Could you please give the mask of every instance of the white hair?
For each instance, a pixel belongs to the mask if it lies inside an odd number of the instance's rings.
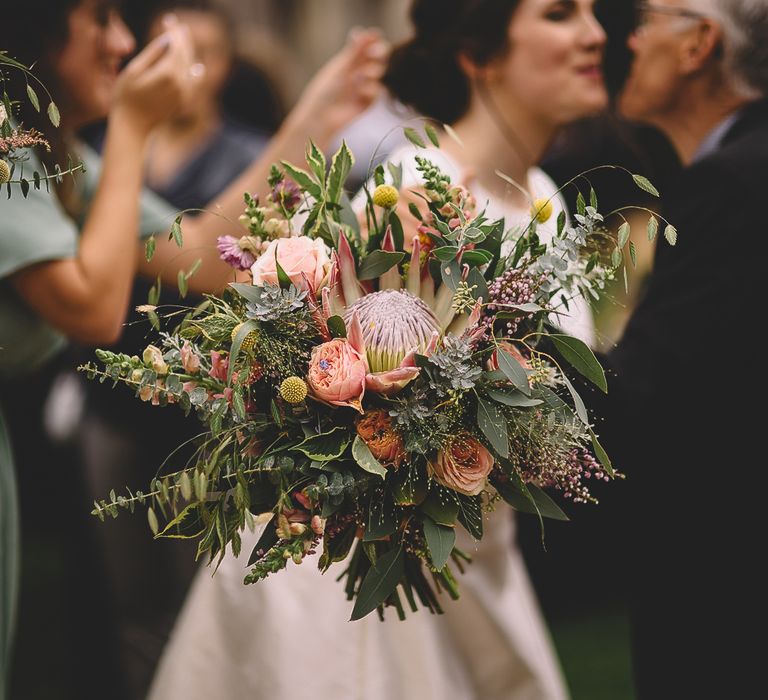
[[[768,0],[686,0],[686,6],[716,20],[723,30],[723,56],[725,72],[737,90],[751,97],[759,97],[768,96]]]

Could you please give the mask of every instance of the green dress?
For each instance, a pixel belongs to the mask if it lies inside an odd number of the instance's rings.
[[[51,187],[50,193],[42,183],[39,190],[31,186],[27,198],[23,197],[18,185],[12,186],[11,197],[7,198],[5,188],[0,195],[0,393],[5,379],[33,372],[60,351],[66,343],[66,338],[33,312],[16,294],[8,280],[13,273],[36,263],[75,257],[78,247],[80,222],[74,221],[65,213]],[[10,437],[7,433],[0,405],[0,700],[6,697],[17,591],[19,554],[18,508]],[[145,192],[140,200],[141,212],[140,234],[144,236],[168,230],[176,213],[170,206],[149,192]],[[85,211],[96,190],[100,167],[98,156],[88,148],[82,147],[80,154],[86,166],[86,173],[77,179]],[[24,176],[30,179],[34,170],[42,171],[38,159],[31,153],[24,165]],[[6,402],[12,398],[0,395]]]

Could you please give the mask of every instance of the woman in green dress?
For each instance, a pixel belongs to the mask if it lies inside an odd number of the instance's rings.
[[[180,251],[165,235],[158,236],[156,252],[148,263],[136,236],[167,232],[176,212],[141,189],[145,147],[150,131],[193,95],[198,72],[185,29],[169,16],[165,33],[149,45],[120,71],[121,62],[134,50],[134,40],[111,0],[49,0],[14,4],[14,11],[3,18],[2,48],[22,62],[35,65],[35,73],[46,83],[61,111],[61,129],[53,130],[30,108],[14,116],[27,126],[43,129],[53,145],[50,153],[29,153],[27,162],[17,165],[15,178],[28,177],[44,162],[49,172],[74,152],[86,162],[86,175],[30,191],[25,198],[17,185],[11,187],[11,198],[0,198],[0,547],[0,700],[7,682],[18,568],[18,518],[11,453],[14,434],[7,435],[1,409],[10,409],[19,377],[32,375],[58,354],[69,338],[85,344],[107,344],[118,338],[127,309],[133,276],[138,272],[175,283],[178,272],[200,257],[204,263],[189,285],[199,292],[219,289],[231,280],[231,270],[217,259],[216,236],[237,232],[237,219],[242,210],[242,191],[264,194],[270,165],[282,159],[301,161],[308,137],[322,148],[336,131],[360,113],[377,94],[385,55],[377,33],[359,32],[315,77],[258,162],[250,168],[202,214],[184,224],[184,250]],[[75,142],[74,135],[82,126],[109,116],[102,161]],[[24,83],[9,86],[24,95]]]

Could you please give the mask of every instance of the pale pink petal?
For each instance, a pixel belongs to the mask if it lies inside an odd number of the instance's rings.
[[[363,331],[356,311],[353,311],[351,318],[347,326],[347,339],[351,347],[354,348],[364,359],[366,356],[366,352],[365,343],[363,337]]]
[[[338,238],[338,254],[339,270],[345,303],[348,306],[358,300],[362,295],[357,277],[354,258],[346,236],[340,232]]]
[[[400,368],[384,372],[366,375],[366,389],[382,394],[387,395],[395,393],[403,388],[410,382],[417,377],[420,371],[419,367],[400,367]]]

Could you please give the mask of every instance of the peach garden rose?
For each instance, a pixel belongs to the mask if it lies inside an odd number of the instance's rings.
[[[307,382],[314,396],[319,399],[333,405],[354,407],[362,413],[361,402],[364,394],[367,371],[367,363],[364,356],[346,339],[337,338],[313,348],[310,360]]]
[[[328,277],[330,261],[325,244],[321,239],[312,239],[306,236],[299,236],[290,238],[281,238],[271,241],[267,248],[251,268],[254,285],[278,284],[276,257],[280,265],[297,288],[306,288],[305,277],[315,290],[319,290]]]
[[[439,483],[448,488],[468,496],[474,496],[480,494],[485,487],[487,478],[494,466],[494,459],[490,452],[475,438],[465,434],[457,436],[445,449],[438,452],[436,456],[429,464],[432,475]]]

